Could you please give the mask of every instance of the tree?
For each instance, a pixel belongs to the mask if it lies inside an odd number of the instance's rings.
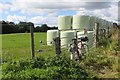
[[[21,33],[30,32],[30,26],[33,26],[34,28],[34,31],[37,32],[48,32],[46,31],[52,29],[56,29],[58,28],[54,26],[52,27],[48,27],[47,24],[43,24],[40,26],[34,27],[34,25],[32,22],[20,22],[17,24],[16,24],[13,22],[4,21],[0,21],[0,29],[2,29],[1,33],[2,31],[2,34],[17,33]]]
[[[13,32],[13,26],[15,26],[13,22],[9,23],[9,22],[2,21],[1,24],[2,22],[1,26],[2,24],[2,33],[5,34]]]
[[[41,32],[48,32],[46,31],[50,28],[46,25],[48,24],[42,24],[41,27]]]

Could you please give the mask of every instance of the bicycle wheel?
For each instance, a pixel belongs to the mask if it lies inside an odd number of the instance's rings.
[[[89,53],[89,49],[88,45],[84,43],[83,45],[82,43],[82,46],[81,51],[82,55]]]

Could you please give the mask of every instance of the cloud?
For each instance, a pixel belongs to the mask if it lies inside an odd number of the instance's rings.
[[[76,11],[76,14],[82,15],[80,14],[85,15],[96,16],[107,20],[110,21],[116,21],[114,22],[118,21],[118,7],[117,3],[111,3],[115,5],[112,5],[109,7],[98,9],[92,10],[90,9],[86,9],[84,8],[78,11]]]
[[[100,11],[99,12],[101,13],[97,13],[95,10],[94,13],[96,12],[96,14],[94,15],[100,14],[97,16],[99,16],[104,19],[107,19],[109,21],[114,21],[114,22],[118,21],[118,6],[116,5],[112,5],[110,8],[104,9]]]
[[[24,16],[19,16],[15,15],[11,16],[13,15],[8,15],[7,17],[7,21],[12,21],[16,23],[18,23],[20,21],[27,21],[26,17]]]
[[[32,22],[37,25],[46,24],[48,24],[50,26],[56,25],[58,21],[57,20],[58,16],[57,13],[52,13],[50,14],[46,15],[48,16],[37,16],[30,19],[29,21]]]
[[[16,0],[12,2],[12,6],[11,11],[20,11],[25,14],[27,13],[28,14],[36,14],[34,13],[38,14],[42,14],[51,12],[61,10],[78,10],[79,8],[92,9],[99,9],[106,8],[110,7],[110,2],[89,2],[91,1],[89,0],[85,0],[85,1],[81,0],[73,0],[67,1],[69,0],[63,0],[59,1],[53,0],[47,1],[49,0],[38,0],[40,1],[36,0]],[[84,2],[87,1],[90,1],[88,2]]]
[[[55,25],[56,26],[57,26],[58,20],[58,14],[56,13],[50,13],[52,14],[48,14],[47,19],[47,23],[51,26]]]
[[[20,14],[23,14],[27,16],[25,17],[26,16],[12,15],[14,16],[9,15],[7,18],[7,20],[12,20],[16,21],[14,20],[20,21],[22,17],[23,21],[27,19],[25,18],[30,18],[29,21],[31,21],[35,23],[35,24],[39,24],[46,23],[52,25],[57,24],[58,11],[59,12],[60,12],[64,10],[72,10],[76,12],[76,14],[83,14],[92,15],[100,17],[107,19],[116,20],[117,17],[116,12],[119,13],[117,12],[117,8],[116,4],[113,4],[113,1],[118,1],[116,0],[103,0],[99,1],[91,0],[48,0],[50,1],[46,0],[13,0],[10,5],[9,8],[11,12],[18,11],[19,11]],[[20,17],[20,19],[16,19],[16,17]],[[30,16],[35,16],[31,18],[30,17]],[[7,11],[7,8],[6,9]]]
[[[41,16],[37,16],[32,18],[28,21],[32,22],[37,25],[41,24],[46,23],[46,17]]]
[[[118,16],[119,26],[120,24],[120,2],[119,0],[118,7]]]
[[[106,17],[109,17],[111,19],[115,20],[116,22],[118,19],[118,6],[113,5],[112,7],[108,9],[108,13],[111,15]]]
[[[109,8],[111,6],[111,2],[86,2],[85,6],[84,4],[83,7],[84,8],[90,10],[98,9]]]
[[[2,13],[8,13],[8,11],[11,7],[11,5],[10,4],[0,3],[0,11],[2,11]]]

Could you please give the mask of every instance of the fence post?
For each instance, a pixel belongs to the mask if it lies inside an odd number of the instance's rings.
[[[107,36],[108,38],[110,31],[109,33],[110,29],[108,25]]]
[[[30,25],[31,38],[31,48],[32,60],[35,56],[34,49],[34,36],[33,29],[33,25]]]
[[[60,41],[60,37],[56,37],[55,39],[54,37],[55,48],[56,54],[60,54],[61,52],[61,48]]]
[[[118,26],[118,51],[120,51],[120,26]]]
[[[95,23],[94,34],[94,46],[95,48],[98,47],[99,40],[98,35],[99,37],[99,23]]]

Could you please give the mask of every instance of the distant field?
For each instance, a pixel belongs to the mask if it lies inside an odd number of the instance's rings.
[[[31,58],[31,46],[30,42],[31,36],[30,38],[30,33],[19,33],[17,34],[6,34],[2,35],[2,60],[17,59]],[[36,56],[41,56],[46,57],[46,55],[54,55],[54,52],[53,47],[48,47],[50,46],[42,45],[45,44],[46,44],[46,33],[34,33],[34,38],[35,48],[35,52]],[[38,53],[37,50],[44,50],[40,53]],[[40,44],[40,41],[44,41],[42,42],[44,43],[42,44]]]

